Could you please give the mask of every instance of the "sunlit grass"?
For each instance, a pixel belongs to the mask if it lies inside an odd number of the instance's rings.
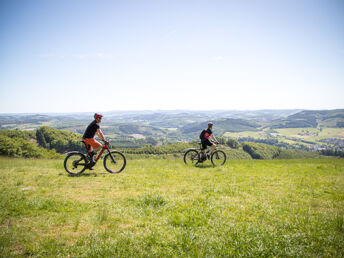
[[[132,256],[136,257],[157,256],[323,256],[340,257],[344,255],[344,160],[335,159],[325,160],[284,160],[262,161],[253,160],[237,161],[229,161],[225,166],[213,168],[209,162],[197,167],[186,167],[181,160],[130,160],[126,168],[121,174],[113,175],[106,172],[101,163],[97,164],[94,171],[87,171],[79,177],[70,177],[63,169],[62,160],[33,160],[0,158],[0,222],[0,252],[2,256]]]
[[[307,140],[314,141],[318,141],[322,139],[329,138],[344,138],[344,128],[329,128],[325,127],[323,128],[288,128],[274,129],[280,134],[284,136],[290,137],[294,137]]]
[[[294,144],[300,142],[296,140],[304,140],[316,142],[323,139],[330,138],[335,138],[344,139],[344,128],[329,128],[326,127],[322,128],[284,128],[274,129],[278,134],[273,134],[277,139],[283,142]],[[239,138],[245,137],[260,138],[262,139],[266,137],[263,130],[261,131],[246,131],[234,133],[232,132],[227,132],[223,135],[226,137]]]

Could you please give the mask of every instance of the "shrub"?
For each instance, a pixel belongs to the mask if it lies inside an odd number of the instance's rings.
[[[14,130],[0,130],[0,135],[6,136],[10,138],[15,138],[13,137],[21,138],[26,140],[35,139],[35,132],[33,131],[23,131],[16,129]]]
[[[58,158],[62,156],[58,154],[57,154],[55,150],[47,150],[43,148],[37,146],[36,144],[24,139],[16,137],[11,138],[6,136],[0,135],[0,155],[15,157],[38,158]]]
[[[243,160],[252,159],[251,155],[246,152],[241,148],[239,149],[232,149],[228,151],[226,151],[227,159],[230,160]]]
[[[22,152],[21,148],[19,143],[13,139],[3,135],[0,135],[0,155],[3,155],[17,157],[21,156]]]
[[[254,143],[246,142],[242,144],[243,148],[243,150],[250,154],[253,159],[271,159],[275,158],[279,155],[280,151],[280,148],[273,146],[261,143]]]
[[[305,151],[299,150],[293,150],[281,149],[280,152],[279,156],[276,158],[281,159],[294,159],[313,158],[319,158],[323,157],[323,156],[316,152]]]
[[[229,147],[236,149],[239,148],[239,142],[237,140],[233,139],[228,139],[226,143]]]
[[[60,130],[46,126],[43,126],[36,130],[36,136],[38,144],[42,147],[48,149],[55,149],[57,153],[62,153],[73,150],[77,150],[82,151],[84,150],[84,146],[81,142],[82,138],[80,134],[69,132],[64,130]]]

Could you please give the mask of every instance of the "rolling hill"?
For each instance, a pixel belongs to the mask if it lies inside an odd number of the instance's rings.
[[[160,144],[173,141],[188,141],[198,139],[200,131],[206,127],[208,121],[214,122],[214,132],[216,136],[222,136],[239,138],[246,137],[272,138],[281,139],[293,145],[296,141],[304,145],[310,140],[315,144],[322,145],[326,142],[319,142],[314,136],[311,140],[306,134],[321,135],[321,140],[329,138],[339,138],[335,135],[343,135],[342,131],[325,134],[322,128],[336,129],[341,130],[344,126],[344,108],[336,110],[257,110],[253,111],[233,110],[203,111],[178,110],[164,111],[114,111],[104,112],[104,118],[102,124],[103,133],[112,139],[121,140],[125,146],[131,141],[138,140],[130,146],[141,146],[145,143],[144,138],[151,137],[156,139]],[[55,114],[0,114],[0,129],[34,130],[42,126],[47,126],[72,132],[82,134],[92,119],[92,113],[83,113]],[[297,127],[299,131],[296,135],[281,130],[293,130]],[[316,129],[317,132],[307,132],[306,129]]]
[[[291,115],[286,118],[279,119],[274,121],[270,125],[266,126],[274,129],[279,128],[315,128],[319,126],[326,127],[331,127],[338,128],[344,127],[344,109],[338,109],[336,110],[326,110],[312,111],[308,110],[299,112],[295,114]]]
[[[216,131],[218,135],[222,135],[226,132],[230,132],[251,131],[257,131],[260,126],[259,124],[253,121],[251,121],[240,119],[224,118],[226,119],[217,119],[212,122],[216,125]],[[207,122],[203,122],[199,123],[193,123],[186,125],[179,130],[184,134],[193,134],[200,133],[201,130],[207,127]]]

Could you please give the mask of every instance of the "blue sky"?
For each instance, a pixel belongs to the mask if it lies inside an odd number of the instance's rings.
[[[15,112],[64,112],[163,109],[283,109],[287,108],[316,109],[343,108],[344,89],[344,1],[325,0],[271,1],[261,0],[229,1],[157,1],[90,1],[72,0],[64,1],[0,0],[0,113]]]

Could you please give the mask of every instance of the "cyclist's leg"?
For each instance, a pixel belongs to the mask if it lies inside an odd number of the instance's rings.
[[[85,145],[86,151],[86,153],[90,153],[91,151],[91,145],[87,143],[86,139],[84,139],[82,140]]]
[[[206,153],[209,153],[207,152],[206,151],[206,150],[208,146],[212,146],[213,144],[207,139],[203,141],[202,142],[202,157],[204,158],[206,157]],[[210,150],[211,152],[211,149]]]
[[[202,157],[204,157],[206,152],[207,147],[207,143],[204,141],[202,141],[202,146],[201,151]]]
[[[206,140],[205,143],[205,145],[210,147],[209,151],[206,153],[210,153],[208,154],[211,155],[215,149],[216,148],[216,144],[215,146],[212,142],[209,141],[211,140]]]
[[[102,149],[102,145],[97,141],[93,138],[88,138],[84,139],[84,142],[86,142],[86,144],[92,146],[93,150],[89,153],[91,157],[95,156],[95,155],[98,151]]]
[[[103,146],[100,144],[99,146],[93,149],[94,154],[95,153],[99,153],[97,152],[101,150]]]
[[[210,155],[216,150],[216,146],[213,142],[212,145],[210,147]]]
[[[95,158],[97,157],[97,154],[102,148],[103,147],[101,143],[100,143],[94,139],[93,140],[93,147],[92,145],[93,149],[93,155],[92,162],[96,163],[94,162],[96,162]]]

